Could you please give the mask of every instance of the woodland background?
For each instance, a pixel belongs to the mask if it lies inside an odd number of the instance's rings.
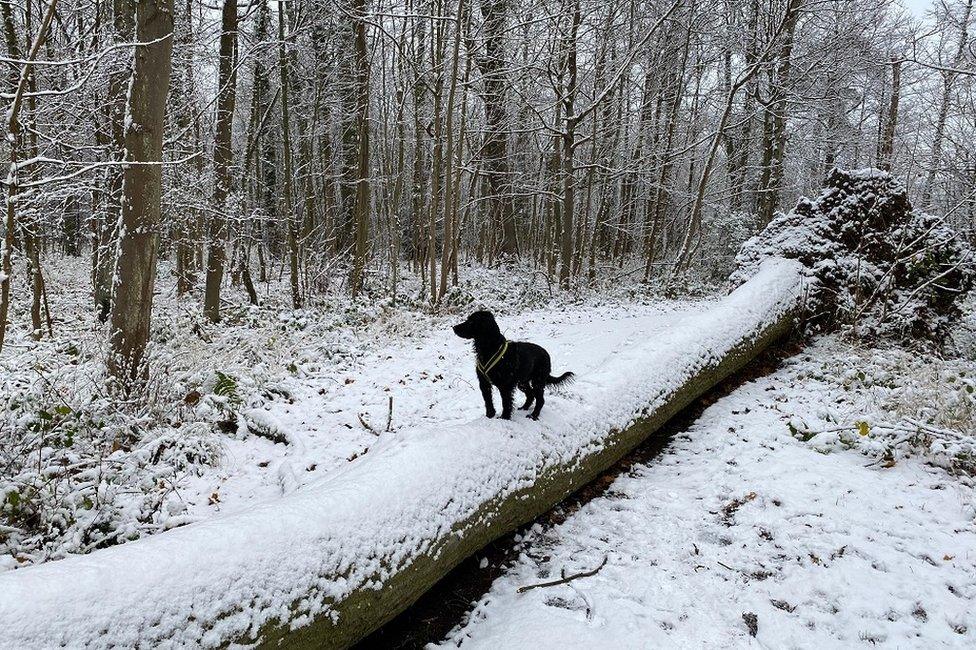
[[[111,322],[111,373],[120,378],[137,378],[150,328],[158,259],[168,260],[177,295],[194,295],[209,321],[219,321],[227,284],[240,285],[256,304],[256,284],[282,277],[295,309],[331,292],[394,296],[404,274],[419,276],[420,299],[437,306],[457,281],[460,261],[490,266],[516,260],[565,289],[625,278],[679,287],[690,278],[722,281],[740,244],[805,195],[815,194],[831,167],[891,169],[918,208],[942,216],[969,240],[976,215],[973,0],[939,0],[921,18],[891,0],[663,0],[608,2],[589,0],[383,0],[260,2],[178,0],[20,0],[2,2],[7,136],[0,149],[8,159],[0,321],[5,329],[11,299],[27,306],[35,338],[55,334],[44,270],[66,256],[84,257],[91,265],[93,314]]]

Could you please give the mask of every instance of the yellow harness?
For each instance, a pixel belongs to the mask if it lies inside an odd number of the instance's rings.
[[[495,354],[486,364],[482,365],[480,361],[477,361],[477,368],[487,379],[488,375],[488,372],[500,362],[507,350],[509,342],[506,339],[503,344]]]

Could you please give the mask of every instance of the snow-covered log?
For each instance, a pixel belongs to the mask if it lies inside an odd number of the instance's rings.
[[[668,332],[624,347],[607,331],[606,341],[593,342],[614,351],[609,362],[579,378],[574,386],[549,400],[540,422],[479,419],[460,426],[427,428],[398,432],[396,440],[276,502],[94,553],[0,574],[0,648],[190,645],[217,646],[238,642],[290,647],[347,647],[395,616],[460,562],[496,538],[535,518],[613,464],[689,403],[742,366],[791,328],[801,306],[806,286],[799,263],[776,259],[765,262],[755,277],[705,311],[682,319]]]

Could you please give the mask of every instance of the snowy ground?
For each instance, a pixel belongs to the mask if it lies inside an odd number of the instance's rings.
[[[973,481],[976,361],[856,347],[828,338],[766,378],[749,383],[714,405],[656,461],[640,466],[559,526],[529,534],[522,555],[443,644],[469,647],[682,647],[858,645],[971,647],[976,641],[976,514]],[[508,337],[542,342],[553,353],[555,373],[571,368],[582,377],[576,387],[548,402],[549,415],[580,404],[579,396],[628,363],[625,353],[694,318],[710,301],[665,301],[631,304],[627,295],[549,298],[543,284],[527,295],[513,277],[483,273],[457,291],[453,307],[435,314],[401,294],[401,302],[329,300],[295,313],[272,300],[260,308],[229,307],[224,325],[204,324],[196,303],[162,292],[153,333],[157,399],[153,408],[114,408],[100,385],[102,331],[89,318],[84,268],[68,264],[50,273],[59,339],[33,343],[16,327],[0,368],[0,441],[0,571],[116,544],[200,520],[215,520],[265,508],[347,472],[357,458],[397,455],[412,433],[484,421],[468,348],[448,327],[478,303],[496,309]],[[601,566],[594,576],[518,594],[515,589]],[[30,450],[31,463],[17,464],[18,444]]]
[[[545,531],[537,526],[524,541],[521,555],[441,646],[471,648],[855,647],[873,645],[896,648],[973,647],[976,641],[976,489],[959,464],[948,462],[942,441],[929,439],[902,445],[897,423],[910,414],[928,422],[963,424],[972,414],[972,364],[921,357],[903,352],[859,349],[830,338],[763,378],[748,383],[714,404],[658,458],[616,479],[605,495],[588,503],[563,523]],[[595,569],[606,563],[594,576],[519,593],[516,589]]]
[[[761,336],[796,310],[806,289],[799,265],[786,260],[771,260],[748,283],[707,308],[636,314],[616,309],[605,315],[596,307],[561,318],[551,307],[544,316],[523,319],[524,330],[542,335],[559,368],[570,364],[581,375],[561,396],[553,395],[539,421],[486,420],[477,406],[469,412],[455,393],[465,365],[471,373],[471,351],[451,335],[425,338],[437,342],[412,361],[407,346],[386,347],[390,357],[427,367],[442,356],[455,362],[440,376],[426,377],[417,396],[419,413],[430,403],[420,395],[458,400],[454,412],[381,436],[366,454],[300,487],[278,479],[287,494],[255,499],[245,508],[152,537],[78,556],[0,574],[0,647],[189,645],[220,646],[240,639],[257,639],[273,620],[297,629],[318,618],[356,616],[341,609],[346,600],[382,584],[390,588],[430,553],[447,552],[475,526],[505,522],[496,504],[517,502],[523,490],[600,452],[608,445],[607,431],[624,429],[643,411],[657,409],[751,338]],[[297,455],[310,448],[282,419],[251,408],[240,417],[283,433]],[[285,389],[304,419],[316,413],[319,392],[297,397]],[[396,381],[393,367],[364,369],[359,377],[381,377],[387,386]],[[439,395],[427,385],[446,381],[449,392]],[[224,398],[230,392],[227,386],[215,392]],[[370,396],[379,392],[379,384],[365,391]],[[278,468],[277,479],[289,475]]]
[[[401,433],[432,425],[448,427],[483,418],[484,409],[474,372],[473,354],[468,343],[454,336],[444,321],[433,332],[403,340],[386,341],[337,369],[329,368],[281,383],[280,389],[288,395],[244,412],[246,420],[282,432],[291,444],[276,444],[265,438],[251,435],[225,440],[223,460],[215,471],[190,478],[180,492],[190,514],[203,517],[216,512],[233,512],[282,496],[375,449],[395,444]],[[556,311],[531,311],[501,319],[504,335],[513,340],[530,340],[544,344],[553,356],[555,375],[570,368],[585,378],[637,340],[657,335],[701,309],[699,304],[663,303],[655,305]],[[558,409],[560,397],[554,395],[548,409]],[[612,332],[613,346],[607,344],[607,333]],[[393,401],[393,414],[390,418],[390,397]],[[496,408],[501,404],[496,393]]]
[[[382,290],[355,303],[339,290],[296,312],[283,303],[287,287],[260,284],[262,307],[245,306],[239,290],[228,291],[221,324],[213,325],[201,318],[199,296],[176,298],[166,268],[161,270],[151,338],[152,400],[120,406],[106,388],[103,367],[105,330],[91,315],[87,266],[82,260],[62,259],[47,271],[56,338],[32,341],[22,326],[29,321],[22,303],[16,303],[8,347],[0,358],[0,572],[126,542],[197,521],[241,511],[292,492],[423,424],[464,422],[483,414],[470,347],[451,333],[450,326],[481,305],[495,310],[508,337],[534,340],[551,348],[557,373],[569,368],[578,372],[594,361],[592,341],[601,340],[601,349],[622,343],[643,329],[664,327],[669,315],[702,309],[703,301],[655,300],[645,291],[635,298],[626,285],[582,295],[551,294],[542,277],[519,269],[464,269],[465,280],[436,312],[415,297],[421,290],[416,278],[406,275],[396,303]]]

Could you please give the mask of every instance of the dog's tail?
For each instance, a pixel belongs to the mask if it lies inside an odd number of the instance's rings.
[[[575,376],[573,372],[566,372],[558,377],[549,376],[546,383],[549,385],[559,385],[572,380]]]

